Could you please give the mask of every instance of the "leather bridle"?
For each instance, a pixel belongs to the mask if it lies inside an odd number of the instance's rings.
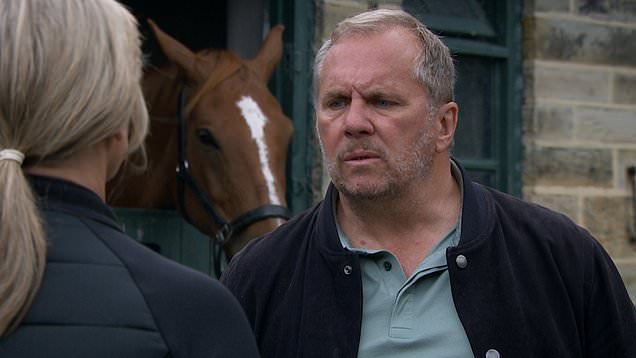
[[[186,208],[185,201],[185,192],[186,188],[190,189],[199,203],[219,229],[214,236],[215,264],[215,273],[220,276],[220,268],[221,248],[225,246],[234,233],[242,231],[254,223],[265,219],[274,218],[290,219],[290,210],[286,206],[270,204],[261,206],[242,214],[230,221],[226,220],[215,208],[202,188],[191,173],[186,151],[187,145],[187,136],[186,119],[183,114],[186,101],[186,91],[182,89],[179,95],[177,106],[177,166],[176,170],[177,182],[177,199],[179,210],[186,221],[193,225]],[[211,86],[214,87],[229,75]]]

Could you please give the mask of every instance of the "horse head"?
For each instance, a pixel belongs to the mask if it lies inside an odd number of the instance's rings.
[[[227,50],[205,50],[195,53],[164,32],[154,22],[148,21],[169,63],[158,68],[147,68],[143,83],[144,91],[151,115],[151,129],[146,145],[148,156],[148,170],[142,174],[118,184],[117,194],[111,197],[114,206],[176,209],[202,232],[210,236],[216,235],[222,230],[226,237],[232,235],[223,243],[226,254],[231,256],[240,250],[249,240],[272,230],[284,222],[278,209],[285,206],[285,167],[287,150],[292,134],[292,122],[284,114],[278,102],[268,89],[267,83],[282,54],[282,25],[275,26],[266,37],[254,59],[246,60]],[[230,229],[215,221],[205,206],[211,206],[221,219],[230,224],[238,218],[242,223]],[[175,174],[175,167],[180,171],[181,183]],[[159,180],[161,185],[150,185]],[[181,99],[183,106],[177,109]],[[189,185],[190,179],[197,184]]]

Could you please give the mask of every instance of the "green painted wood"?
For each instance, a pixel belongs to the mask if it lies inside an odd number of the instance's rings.
[[[444,42],[449,46],[458,61],[470,60],[474,70],[490,76],[487,96],[483,92],[472,90],[474,78],[465,80],[459,74],[457,88],[462,89],[464,94],[460,102],[460,120],[456,141],[464,146],[459,148],[455,155],[465,166],[472,175],[503,191],[519,196],[521,195],[521,164],[522,142],[521,115],[521,98],[523,89],[522,72],[522,55],[521,18],[522,6],[520,1],[494,0],[490,1],[444,0],[444,2],[423,0],[407,1],[415,11],[414,15],[422,20],[434,31],[442,33]],[[443,21],[447,16],[448,11],[462,7],[471,11],[480,6],[480,11],[474,11],[476,21],[492,25],[493,33],[481,33],[477,25],[466,23],[467,27],[460,27],[452,22]],[[488,121],[488,134],[462,131],[462,119],[466,125],[479,120]],[[465,151],[471,147],[465,144],[477,141],[487,141],[477,148],[489,147],[488,157],[475,157],[475,151]],[[475,118],[481,110],[487,115],[482,119]],[[480,101],[478,107],[473,103],[478,97]],[[477,66],[478,62],[489,66]]]
[[[293,120],[294,132],[289,151],[287,166],[287,197],[288,205],[293,213],[297,213],[313,205],[312,179],[315,151],[314,145],[313,112],[311,96],[313,51],[312,46],[313,42],[315,5],[313,1],[299,0],[272,0],[270,4],[271,8],[270,19],[271,24],[281,23],[285,25],[284,39],[284,52],[282,62],[274,73],[271,86],[286,114]]]
[[[498,58],[507,58],[510,54],[510,49],[504,46],[497,45],[469,39],[459,38],[443,37],[442,41],[450,48],[453,53],[459,53],[464,54]]]
[[[522,14],[522,6],[521,1],[510,1],[507,6],[499,11],[505,11],[506,27],[505,40],[510,50],[510,55],[505,73],[507,86],[502,96],[507,105],[505,109],[506,117],[505,121],[507,125],[505,129],[502,151],[508,154],[503,162],[503,171],[507,174],[505,178],[507,192],[520,197],[522,193],[522,124],[521,113],[523,89],[523,73],[522,64],[523,60],[522,49],[522,28],[521,24]]]
[[[212,253],[212,243],[206,236],[184,221],[175,211],[144,209],[134,209],[116,208],[115,212],[119,220],[123,224],[125,232],[134,239],[168,258],[202,272],[206,274],[214,275],[213,267],[214,261]]]
[[[468,34],[472,36],[494,37],[496,34],[492,24],[487,17],[479,3],[475,0],[428,0],[424,1],[420,0],[405,0],[401,2],[403,9],[423,20],[429,27],[451,33]]]

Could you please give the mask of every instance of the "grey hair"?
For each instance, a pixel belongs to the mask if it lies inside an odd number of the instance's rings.
[[[316,99],[320,82],[320,78],[324,62],[330,49],[340,41],[354,35],[364,35],[377,34],[395,28],[402,28],[413,34],[418,40],[421,46],[420,52],[415,60],[413,71],[414,76],[428,92],[433,103],[437,107],[454,99],[455,70],[454,64],[448,47],[422,23],[414,17],[403,10],[379,9],[365,12],[346,19],[340,22],[316,54],[313,71],[314,99]]]
[[[0,150],[9,148],[18,150],[26,155],[26,164],[61,160],[110,136],[124,128],[128,128],[130,153],[141,148],[148,129],[148,115],[140,84],[142,69],[141,41],[135,18],[121,5],[113,0],[20,0],[0,2],[0,138]],[[46,246],[42,222],[34,202],[33,194],[24,173],[18,163],[11,161],[0,161],[0,283],[0,336],[6,335],[17,326],[28,309],[39,286],[45,266]]]

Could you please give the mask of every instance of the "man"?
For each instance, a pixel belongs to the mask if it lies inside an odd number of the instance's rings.
[[[324,201],[248,247],[234,259],[222,279],[245,307],[263,357],[634,357],[636,353],[636,311],[610,258],[591,235],[562,215],[471,182],[450,154],[458,116],[458,106],[453,101],[454,69],[448,48],[418,21],[402,11],[376,10],[342,21],[317,54],[315,68],[317,132],[332,181]]]

